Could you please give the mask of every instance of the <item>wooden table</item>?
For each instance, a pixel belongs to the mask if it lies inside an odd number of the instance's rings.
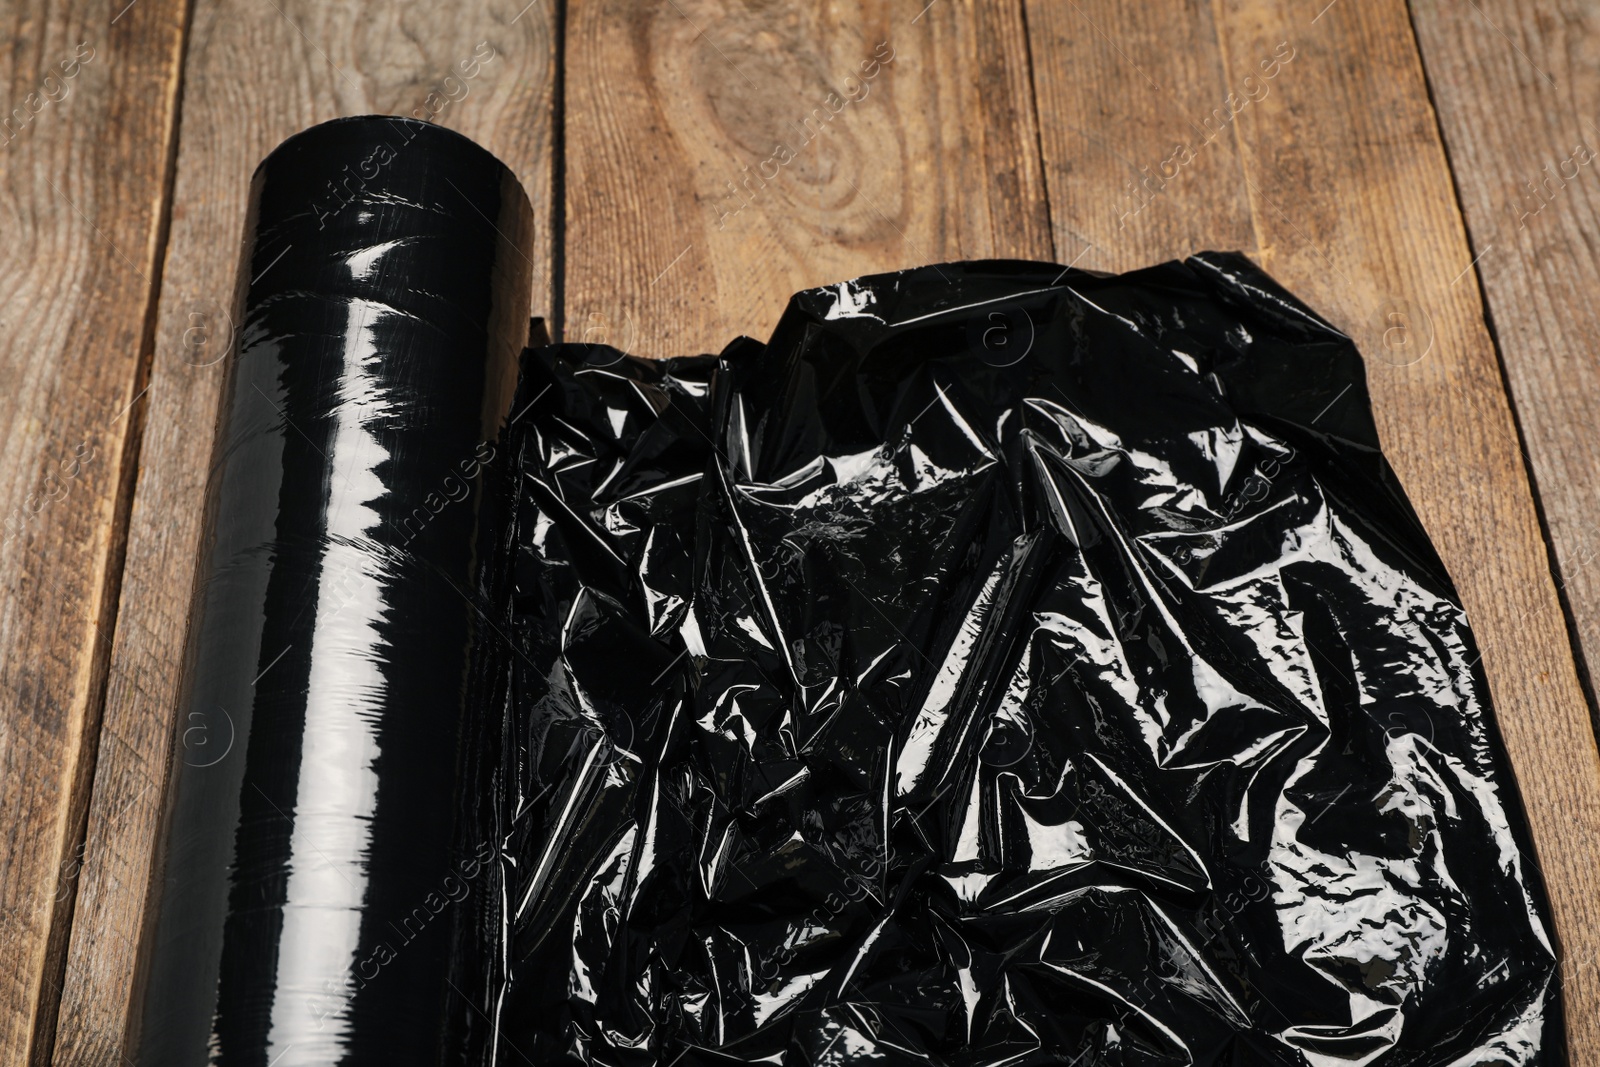
[[[0,695],[5,840],[0,857],[0,1063],[112,1064],[120,1062],[174,711],[248,179],[259,158],[290,133],[333,116],[377,112],[427,116],[476,138],[514,167],[539,208],[534,307],[570,339],[608,340],[649,356],[716,349],[739,332],[764,337],[791,291],[854,275],[955,258],[1007,256],[1118,271],[1207,248],[1242,250],[1361,343],[1385,448],[1455,579],[1472,617],[1563,938],[1573,1061],[1600,1065],[1600,775],[1589,664],[1600,655],[1600,520],[1589,514],[1599,480],[1600,164],[1600,8],[1559,0],[1532,10],[1501,0],[1369,0],[864,0],[856,5],[675,0],[466,0],[456,4],[291,0],[21,0],[2,15],[12,40],[0,146]]]

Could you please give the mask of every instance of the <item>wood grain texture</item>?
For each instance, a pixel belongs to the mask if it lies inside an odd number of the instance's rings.
[[[1498,720],[1518,776],[1565,948],[1570,1046],[1574,1063],[1600,1063],[1600,992],[1593,975],[1599,936],[1600,762],[1549,571],[1511,416],[1476,290],[1454,282],[1471,260],[1404,4],[1223,0],[1124,7],[1107,0],[1030,0],[1028,7],[1045,163],[1059,248],[1089,242],[1080,265],[1120,270],[1210,247],[1238,247],[1356,340],[1366,357],[1374,411],[1386,452],[1459,588],[1484,655]],[[1125,183],[1146,181],[1185,142],[1193,158],[1131,201]],[[1190,56],[1170,44],[1176,35],[1192,43]]]
[[[201,532],[199,527],[222,379],[232,340],[226,311],[238,269],[249,179],[258,161],[284,138],[318,121],[359,113],[421,114],[473,137],[507,163],[524,183],[540,220],[535,247],[523,250],[535,266],[534,313],[547,315],[550,307],[551,112],[555,48],[553,4],[481,0],[444,9],[433,3],[320,3],[313,0],[197,0],[187,58],[171,232],[161,292],[141,461],[132,513],[90,816],[76,883],[77,905],[65,970],[54,1062],[63,1066],[122,1063],[137,942],[145,915],[169,751],[174,738],[176,690]],[[461,79],[457,64],[472,58],[483,41],[495,51],[471,79]],[[187,734],[190,746],[227,744],[227,738]]]
[[[11,4],[0,17],[10,48],[0,123],[0,373],[0,612],[0,756],[6,838],[0,852],[0,1063],[33,1063],[48,1050],[60,977],[59,956],[72,916],[72,897],[109,651],[129,495],[125,472],[137,446],[141,412],[138,401],[163,230],[184,8],[181,0],[148,0],[117,18],[105,4]]]
[[[1477,263],[1458,284],[1466,289],[1481,281],[1539,495],[1593,699],[1600,667],[1600,569],[1592,565],[1600,551],[1600,521],[1593,506],[1600,475],[1600,361],[1595,345],[1600,330],[1600,252],[1594,240],[1600,224],[1600,10],[1591,4],[1557,0],[1533,9],[1492,0],[1462,6],[1419,0],[1411,11]],[[1566,939],[1568,969],[1583,990],[1600,986],[1600,938]],[[1553,618],[1556,609],[1544,601],[1534,609]],[[1600,1000],[1584,1002],[1591,1017],[1600,1013]],[[1591,858],[1590,893],[1600,880]]]
[[[1119,272],[1208,249],[1256,252],[1237,144],[1226,126],[1219,136],[1203,122],[1228,94],[1212,14],[1206,3],[1176,2],[1129,5],[1103,0],[1028,0],[1027,13],[1048,190],[1061,261],[1081,268]]]
[[[569,7],[566,113],[567,341],[608,342],[649,357],[717,350],[740,333],[765,338],[793,291],[857,275],[958,258],[1000,257],[1050,259],[1052,252],[1028,79],[1026,44],[1018,4],[959,0],[778,5],[689,0],[641,6],[626,0],[574,0]]]

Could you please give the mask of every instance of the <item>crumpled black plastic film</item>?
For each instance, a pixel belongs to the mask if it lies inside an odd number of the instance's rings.
[[[515,514],[501,547],[501,616],[511,639],[498,798],[504,937],[489,981],[495,1062],[664,1065],[1017,1064],[1558,1064],[1566,1062],[1555,947],[1528,833],[1461,602],[1380,451],[1354,344],[1236,254],[1206,254],[1113,278],[1027,262],[950,263],[798,293],[766,346],[739,340],[718,358],[642,361],[590,345],[545,347],[526,354],[513,437]]]

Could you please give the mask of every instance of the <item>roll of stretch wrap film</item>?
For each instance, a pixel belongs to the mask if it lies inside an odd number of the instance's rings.
[[[851,1064],[1388,1067],[1565,1063],[1557,958],[1529,836],[1460,600],[1377,445],[1360,356],[1348,339],[1239,255],[1208,253],[1116,277],[1019,262],[951,263],[797,293],[768,341],[654,363],[595,345],[530,348],[508,409],[513,354],[525,328],[527,206],[500,165],[456,136],[396,119],[322,126],[284,145],[258,173],[241,329],[211,501],[213,535],[194,632],[161,903],[147,983],[140,1064],[573,1064],[588,1067],[844,1067]]]
[[[211,487],[209,533],[192,633],[163,871],[138,1040],[140,1064],[441,1063],[459,1036],[443,1025],[452,986],[470,982],[452,948],[469,909],[459,908],[493,843],[472,841],[463,824],[468,654],[483,623],[474,604],[479,569],[474,548],[486,463],[515,385],[516,359],[528,336],[532,207],[507,167],[459,134],[407,119],[357,118],[322,124],[283,143],[255,172],[237,308],[238,354],[230,368]]]

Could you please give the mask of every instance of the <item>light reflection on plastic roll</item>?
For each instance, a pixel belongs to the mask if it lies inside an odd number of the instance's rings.
[[[383,520],[370,505],[387,492],[377,470],[390,456],[368,428],[368,420],[386,415],[390,407],[380,380],[370,373],[370,362],[381,358],[373,333],[387,309],[369,300],[351,300],[339,400],[329,456],[332,478],[324,569],[319,580],[306,720],[290,853],[288,899],[295,903],[285,911],[267,1060],[288,1067],[334,1061],[347,1033],[349,1002],[319,1017],[308,1007],[352,970],[359,943],[367,871],[361,865],[340,866],[331,858],[366,854],[379,779],[374,765],[379,753],[376,718],[383,711],[386,683],[380,664],[369,652],[382,644],[378,626],[385,612],[380,575],[366,573],[373,555],[359,544]]]

